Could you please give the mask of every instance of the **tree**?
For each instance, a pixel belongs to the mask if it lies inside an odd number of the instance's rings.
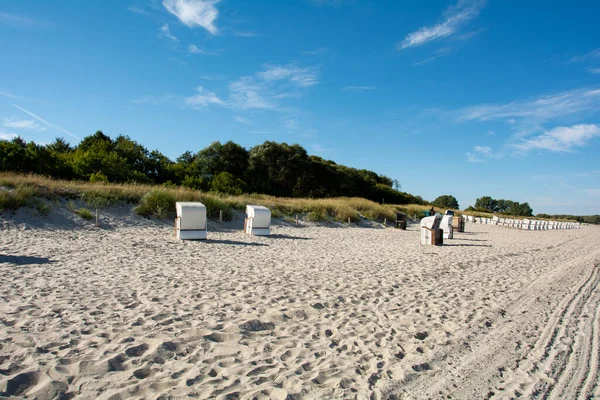
[[[215,191],[227,194],[236,195],[240,195],[245,192],[247,192],[247,185],[240,179],[236,177],[232,174],[228,172],[222,172],[216,175],[212,181],[212,190]]]
[[[435,199],[432,203],[433,205],[441,208],[458,209],[459,209],[459,205],[457,200],[454,196],[450,195],[442,195]]]

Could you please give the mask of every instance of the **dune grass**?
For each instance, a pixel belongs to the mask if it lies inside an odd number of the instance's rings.
[[[231,220],[233,210],[244,210],[247,204],[261,204],[271,209],[273,216],[293,220],[296,214],[303,218],[314,221],[325,221],[358,222],[361,217],[378,221],[393,220],[399,207],[392,205],[381,205],[375,202],[360,198],[338,198],[318,199],[296,198],[281,198],[267,195],[249,194],[234,196],[199,191],[182,187],[165,187],[156,185],[95,183],[76,181],[57,180],[35,175],[25,175],[10,173],[0,173],[0,186],[7,188],[16,188],[9,190],[0,190],[0,208],[13,210],[25,205],[30,198],[37,197],[50,199],[61,198],[84,200],[89,208],[101,208],[125,202],[137,205],[134,210],[140,215],[164,218],[175,212],[175,201],[199,201],[205,204],[209,218],[217,218],[222,210],[224,220]]]

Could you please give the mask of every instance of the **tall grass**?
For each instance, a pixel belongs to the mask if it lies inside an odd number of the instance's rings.
[[[165,217],[175,211],[174,205],[175,201],[201,201],[207,208],[208,217],[217,218],[221,210],[225,220],[230,220],[234,210],[244,210],[247,204],[261,204],[271,209],[273,216],[293,218],[296,213],[304,218],[317,221],[334,220],[345,222],[349,219],[354,222],[359,221],[361,217],[382,222],[385,218],[392,222],[397,212],[405,213],[413,219],[421,219],[431,206],[415,205],[382,205],[366,199],[341,197],[324,199],[290,198],[273,197],[268,195],[248,194],[232,196],[208,192],[204,192],[182,187],[165,187],[156,185],[95,183],[76,181],[57,180],[35,175],[23,175],[11,173],[0,173],[0,185],[13,190],[0,190],[0,209],[15,209],[28,204],[29,200],[34,197],[53,199],[58,197],[84,200],[90,208],[100,208],[123,202],[137,205],[135,210],[142,215]],[[472,215],[487,216],[482,213],[465,213]]]

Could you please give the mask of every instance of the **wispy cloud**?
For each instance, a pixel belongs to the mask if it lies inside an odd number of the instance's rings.
[[[0,140],[11,140],[17,137],[19,136],[16,133],[12,132],[7,132],[0,130]]]
[[[266,81],[276,81],[287,80],[298,85],[298,86],[305,87],[312,86],[318,83],[318,75],[316,69],[312,68],[301,68],[291,64],[283,66],[268,65],[265,70],[258,73],[257,76]]]
[[[594,59],[600,58],[600,48],[597,48],[583,55],[580,55],[572,57],[570,61],[573,62],[581,62],[588,61]]]
[[[9,98],[14,99],[18,98],[20,96],[15,95],[9,91],[1,90],[0,88],[0,96]]]
[[[235,36],[242,37],[257,37],[262,36],[258,33],[254,32],[248,32],[233,30],[235,31],[232,31]]]
[[[600,68],[590,68],[589,67],[588,72],[595,74],[600,74]]]
[[[378,88],[374,86],[346,86],[341,89],[342,92],[359,92],[376,90]]]
[[[595,137],[600,137],[600,126],[593,124],[581,124],[569,127],[561,126],[545,132],[539,136],[529,139],[521,139],[521,141],[513,145],[516,149],[521,151],[540,150],[546,150],[558,152],[569,152],[575,147],[582,147],[590,140]]]
[[[494,152],[492,148],[488,146],[480,146],[478,145],[473,147],[473,151],[465,154],[468,162],[475,163],[479,163],[490,160],[490,159],[499,158],[498,154]]]
[[[204,75],[200,77],[200,79],[210,81],[219,81],[224,80],[227,78],[223,75]]]
[[[588,195],[596,197],[600,197],[600,189],[586,189],[585,191]]]
[[[191,108],[197,109],[205,107],[212,104],[216,105],[225,106],[225,102],[219,98],[216,94],[205,89],[201,86],[197,86],[197,94],[193,96],[187,97],[184,100],[185,104]]]
[[[164,7],[171,13],[177,17],[182,23],[191,28],[198,26],[202,27],[215,36],[218,32],[216,25],[214,24],[218,16],[218,11],[216,7],[220,0],[164,0],[163,3]]]
[[[210,56],[217,55],[217,53],[213,52],[209,52],[203,49],[196,46],[197,45],[190,44],[187,49],[188,53],[193,54],[197,54]]]
[[[440,57],[448,55],[452,53],[453,53],[454,49],[451,47],[446,47],[439,49],[433,53],[433,56],[418,62],[413,63],[413,66],[416,66],[425,64],[430,62]]]
[[[31,120],[19,120],[15,118],[4,118],[2,122],[2,126],[13,129],[39,130],[40,131],[46,130],[46,127],[42,126]]]
[[[328,51],[328,49],[324,47],[323,47],[312,50],[306,51],[305,51],[301,54],[306,55],[313,56],[326,54]]]
[[[318,84],[318,72],[316,68],[308,67],[299,67],[293,64],[279,66],[275,65],[269,65],[263,70],[251,76],[242,77],[237,80],[230,83],[228,87],[230,94],[230,106],[234,108],[245,109],[274,109],[278,107],[280,101],[283,99],[296,96],[298,89],[303,89]]]
[[[538,122],[542,122],[570,115],[600,110],[600,89],[593,89],[587,88],[553,94],[536,98],[532,100],[524,101],[516,101],[504,104],[487,104],[468,107],[457,110],[458,117],[459,121],[477,120],[482,121],[498,119],[503,119],[509,122],[514,119],[530,119]]]
[[[67,134],[72,137],[78,140],[80,138],[73,134],[69,131],[56,125],[52,124],[33,113],[17,105],[12,104],[14,107],[24,112],[47,126],[55,129]]]
[[[160,35],[159,33],[159,38],[167,38],[175,42],[178,42],[178,38],[171,33],[170,29],[168,24],[163,24],[159,29]]]
[[[46,22],[23,16],[15,14],[11,14],[4,12],[0,12],[0,26],[8,26],[16,28],[38,28],[46,26],[47,24]]]
[[[253,122],[246,118],[239,116],[234,116],[233,118],[235,121],[245,125],[252,126],[256,125]]]
[[[128,10],[131,12],[136,13],[142,15],[147,15],[148,13],[148,11],[143,7],[137,4],[134,4],[130,6],[129,5]]]
[[[485,3],[485,0],[459,0],[457,4],[447,9],[444,13],[444,21],[436,25],[424,27],[407,35],[402,41],[397,44],[397,48],[400,50],[412,47],[416,47],[437,39],[450,36],[454,34],[469,22],[478,16]]]

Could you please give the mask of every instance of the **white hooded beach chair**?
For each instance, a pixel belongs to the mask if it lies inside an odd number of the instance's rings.
[[[421,245],[441,245],[443,242],[443,238],[442,234],[437,233],[442,231],[439,228],[442,218],[438,215],[434,216],[426,217],[420,221],[421,233]]]
[[[453,228],[452,224],[453,220],[453,216],[451,215],[444,215],[441,220],[440,227],[443,231],[443,238],[446,239],[452,239],[453,237]]]
[[[245,233],[247,234],[259,236],[266,236],[270,235],[271,211],[267,208],[263,206],[257,205],[247,205],[246,210],[247,218],[245,219],[244,228]]]
[[[201,202],[176,202],[176,208],[177,216],[175,222],[176,238],[182,240],[203,240],[207,239],[207,225],[206,208]]]

